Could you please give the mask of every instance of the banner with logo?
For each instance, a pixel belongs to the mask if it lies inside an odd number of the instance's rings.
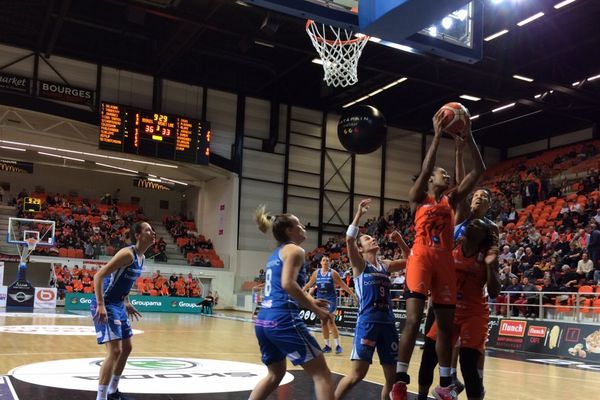
[[[163,180],[158,182],[155,180],[151,180],[148,178],[138,177],[133,179],[133,186],[135,187],[147,189],[154,190],[170,191],[174,189],[175,184]]]
[[[6,306],[8,310],[16,308],[23,310],[33,311],[35,291],[35,288],[27,281],[23,280],[15,281],[15,282],[8,286],[7,295],[7,301]]]
[[[499,349],[504,349],[528,352],[546,355],[559,356],[591,361],[600,361],[600,325],[594,325],[571,322],[547,321],[512,319],[504,319],[491,316],[488,328],[489,336],[488,346]]]
[[[4,266],[4,262],[2,261],[0,261],[0,286],[3,285]]]
[[[145,296],[133,295],[129,297],[131,303],[140,313],[149,312],[193,313],[200,314],[200,304],[203,299],[199,298],[175,297],[165,297]],[[94,294],[72,293],[67,293],[65,300],[65,310],[89,310]]]
[[[35,288],[34,308],[55,309],[57,304],[57,288]]]
[[[59,83],[44,81],[39,81],[39,97],[42,97],[60,101],[84,105],[92,108],[94,103],[94,91],[92,90],[76,87]]]
[[[0,286],[0,308],[5,307],[6,307],[7,295],[7,286]]]
[[[7,73],[1,72],[0,75],[0,89],[5,90],[22,93],[23,94],[30,94],[31,81],[29,78]]]
[[[23,173],[27,173],[32,174],[33,172],[33,163],[26,162],[13,160],[4,159],[0,159],[0,171],[7,172]]]

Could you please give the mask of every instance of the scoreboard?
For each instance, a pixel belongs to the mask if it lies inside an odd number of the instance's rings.
[[[129,153],[138,155],[191,163],[209,165],[211,132],[209,122],[161,113],[156,113],[127,106],[103,102],[101,108],[99,143],[99,148],[105,150]]]

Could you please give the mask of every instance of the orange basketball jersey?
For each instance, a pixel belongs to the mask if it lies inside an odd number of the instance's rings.
[[[442,196],[439,202],[436,202],[433,196],[427,195],[424,201],[417,208],[415,215],[415,240],[413,244],[443,250],[452,251],[454,243],[453,231],[454,227],[454,212],[450,204],[447,196]]]
[[[484,287],[487,281],[487,276],[486,267],[482,262],[482,253],[478,252],[473,257],[465,257],[463,253],[460,241],[453,252],[457,283],[457,296],[456,315],[487,315],[489,311],[484,292]]]

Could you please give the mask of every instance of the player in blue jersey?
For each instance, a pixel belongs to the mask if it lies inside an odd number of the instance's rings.
[[[303,290],[308,290],[316,284],[316,297],[327,301],[329,305],[328,309],[330,318],[324,321],[321,321],[322,329],[325,345],[322,350],[325,354],[332,351],[330,344],[330,331],[332,332],[335,344],[335,351],[337,355],[343,351],[339,341],[339,332],[335,322],[335,312],[337,308],[337,302],[336,285],[346,292],[354,296],[355,300],[358,301],[353,290],[344,283],[337,271],[330,268],[330,260],[328,256],[323,256],[320,261],[321,268],[316,270],[312,275],[308,283],[304,286]]]
[[[137,319],[142,315],[129,303],[128,295],[136,280],[141,274],[144,261],[144,254],[154,243],[156,235],[151,225],[146,222],[141,222],[133,225],[130,229],[130,236],[131,242],[136,244],[120,249],[107,264],[98,270],[94,278],[95,299],[92,301],[91,308],[97,335],[97,344],[106,344],[107,355],[101,366],[98,386],[97,400],[118,399],[122,400],[127,398],[118,391],[118,383],[132,348],[131,340],[132,330],[128,316]]]
[[[352,364],[351,370],[338,384],[335,391],[335,398],[340,399],[355,385],[361,381],[366,376],[376,349],[385,375],[385,383],[381,392],[381,399],[388,399],[395,377],[396,358],[398,349],[398,334],[396,330],[390,292],[390,273],[403,269],[406,265],[406,259],[394,260],[378,260],[379,247],[376,239],[368,235],[362,235],[357,239],[360,219],[367,210],[371,199],[364,199],[359,205],[353,220],[346,233],[346,238],[348,253],[353,272],[356,293],[359,299],[359,308],[354,340],[351,356]],[[408,257],[409,249],[399,233],[394,232],[391,238],[399,243],[404,257]]]
[[[304,269],[305,251],[299,246],[306,238],[305,229],[297,217],[291,214],[281,214],[274,216],[268,216],[263,205],[256,211],[256,220],[260,229],[263,233],[270,229],[279,244],[269,258],[265,268],[264,294],[261,309],[257,316],[255,330],[262,356],[262,362],[268,367],[268,374],[256,386],[250,396],[251,400],[264,400],[276,389],[286,373],[286,357],[295,365],[301,365],[314,381],[317,400],[333,399],[331,375],[317,341],[308,331],[299,314],[301,306],[313,312],[322,320],[328,320],[327,301],[315,299],[302,290],[307,280],[307,273]]]

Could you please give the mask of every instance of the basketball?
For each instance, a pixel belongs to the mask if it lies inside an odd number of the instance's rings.
[[[385,139],[387,131],[386,121],[382,113],[374,107],[369,105],[358,105],[347,109],[338,122],[338,137],[344,148],[353,153],[360,154],[366,154],[374,151],[381,147]]]
[[[470,116],[468,109],[460,103],[455,102],[451,102],[442,106],[440,110],[443,110],[443,124],[442,122],[443,131],[452,135],[463,135],[467,122],[467,120]]]

